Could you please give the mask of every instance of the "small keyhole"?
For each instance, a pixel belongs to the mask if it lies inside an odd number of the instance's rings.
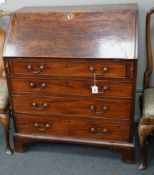
[[[70,14],[67,15],[67,19],[70,20],[72,20],[74,16],[71,12]]]

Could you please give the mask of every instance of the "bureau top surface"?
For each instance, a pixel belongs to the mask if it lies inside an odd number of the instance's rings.
[[[8,34],[7,35],[3,52],[3,57],[19,57],[58,58],[98,58],[102,59],[104,58],[133,59],[137,58],[138,35],[137,24],[138,9],[136,4],[123,5],[108,5],[84,6],[52,7],[26,7],[12,13]]]

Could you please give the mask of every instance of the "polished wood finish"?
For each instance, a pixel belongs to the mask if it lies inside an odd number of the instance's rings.
[[[14,78],[10,79],[11,88],[12,92],[17,93],[15,92],[26,93],[38,93],[55,94],[68,95],[77,96],[79,95],[85,97],[83,96],[92,97],[115,97],[132,98],[133,90],[133,82],[118,81],[110,80],[97,80],[96,84],[99,88],[99,93],[97,94],[92,94],[92,89],[91,89],[94,83],[94,80],[86,79],[80,79],[76,80],[72,79],[65,78],[67,79],[46,79],[42,78],[38,79],[34,78],[23,78],[25,79],[19,78]]]
[[[32,8],[20,10],[16,12],[12,15],[9,31],[5,45],[4,54],[5,67],[11,100],[11,104],[14,121],[15,130],[14,137],[15,150],[21,152],[25,150],[24,144],[29,141],[38,140],[44,140],[85,144],[108,147],[120,151],[123,155],[122,160],[129,163],[134,159],[133,126],[134,104],[136,78],[137,58],[137,7],[135,3],[130,5],[108,6],[68,7],[60,9],[56,11],[52,8]],[[94,94],[91,89],[94,84],[94,77],[96,86],[97,84],[99,93]]]
[[[129,126],[127,122],[115,121],[111,121],[99,119],[95,120],[90,118],[86,119],[76,118],[71,119],[67,117],[42,117],[33,115],[29,116],[25,115],[15,115],[16,121],[15,119],[16,125],[16,132],[19,133],[29,134],[36,135],[43,135],[61,137],[75,138],[84,139],[95,139],[100,140],[117,141],[128,142],[129,140],[129,136],[124,133],[129,133]]]
[[[139,169],[142,170],[146,168],[147,168],[147,157],[146,142],[147,136],[152,135],[152,133],[154,130],[154,118],[152,117],[148,117],[144,118],[142,110],[142,102],[143,104],[142,95],[140,98],[140,103],[141,113],[142,119],[141,117],[138,129],[140,143],[141,149],[141,160],[139,165]],[[146,70],[144,74],[144,86],[143,84],[144,89],[149,88],[150,86],[150,78],[153,71],[153,58],[152,53],[151,36],[151,16],[152,16],[154,12],[154,8],[151,8],[148,12],[146,16],[146,42],[147,60],[147,65]]]
[[[71,76],[85,77],[93,77],[95,72],[96,76],[98,76],[102,78],[117,78],[128,79],[129,74],[127,74],[127,63],[121,63],[120,61],[114,60],[112,62],[108,60],[105,61],[100,63],[100,61],[99,60],[95,61],[87,59],[86,61],[84,60],[76,60],[68,59],[67,62],[63,59],[45,60],[46,59],[36,61],[33,58],[30,62],[23,58],[20,58],[21,59],[17,59],[12,62],[12,71],[14,75],[20,76],[24,75],[31,76],[40,75],[40,76],[44,75],[49,76],[67,76],[73,77]],[[22,63],[20,60],[22,59]],[[110,64],[113,63],[114,61],[114,64]],[[56,68],[58,67],[59,69]],[[71,71],[71,75],[70,74]]]
[[[11,20],[11,24],[9,31],[8,36],[4,50],[4,57],[20,57],[24,56],[29,57],[37,57],[68,58],[97,58],[132,59],[137,58],[136,51],[136,43],[135,41],[137,36],[136,33],[136,9],[137,7],[134,3],[134,7],[132,9],[130,4],[130,9],[125,7],[121,5],[121,9],[117,8],[117,6],[112,6],[110,10],[104,8],[100,6],[95,7],[95,9],[91,8],[92,11],[88,12],[79,10],[72,12],[72,9],[68,8],[67,12],[62,11],[56,12],[50,8],[44,8],[45,11],[39,12],[39,8],[35,8],[34,11],[29,10],[22,12],[13,12]]]
[[[51,137],[44,135],[42,136],[22,134],[15,133],[14,135],[14,139],[16,151],[20,152],[24,152],[26,148],[25,149],[25,144],[27,141],[31,142],[35,140],[38,140],[54,142],[62,142],[67,143],[88,145],[92,146],[112,148],[113,149],[119,151],[123,154],[122,159],[125,163],[131,163],[134,159],[134,145],[130,143],[126,142],[110,142],[101,140],[101,141],[96,140],[80,139],[73,138],[61,137],[49,136]]]
[[[116,118],[130,119],[132,113],[131,109],[132,109],[132,101],[120,100],[96,99],[76,98],[55,97],[43,96],[38,96],[30,95],[32,96],[15,95],[12,100],[14,112],[19,113],[29,113],[29,111],[34,114],[41,114],[46,115],[50,114],[54,115],[69,116],[75,117],[78,116],[82,117],[111,118]],[[23,105],[20,101],[24,101]]]

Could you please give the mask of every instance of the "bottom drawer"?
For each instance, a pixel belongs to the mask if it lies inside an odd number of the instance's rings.
[[[33,135],[43,135],[61,137],[73,138],[84,139],[109,140],[107,141],[118,141],[129,142],[130,124],[129,122],[116,122],[100,119],[95,120],[97,119],[85,118],[87,119],[80,118],[72,119],[65,117],[66,118],[56,117],[48,117],[31,115],[15,115],[14,118],[15,124],[15,128],[17,133],[21,133]]]

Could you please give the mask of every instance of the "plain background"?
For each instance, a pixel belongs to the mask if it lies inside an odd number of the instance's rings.
[[[154,6],[154,0],[69,0],[71,1],[65,0],[6,0],[6,3],[1,5],[0,4],[0,9],[7,11],[11,11],[12,12],[22,7],[27,6],[57,6],[76,5],[80,5],[99,4],[110,4],[129,3],[138,3],[139,9],[139,50],[138,69],[137,83],[136,98],[135,116],[135,120],[139,120],[140,112],[139,114],[138,99],[139,95],[142,93],[143,79],[143,74],[145,69],[146,63],[146,59],[145,40],[145,24],[146,14],[149,9]],[[5,29],[3,30],[7,30],[8,18],[5,17],[0,20],[0,25]],[[154,30],[154,22],[152,22],[152,27]],[[154,78],[152,78],[152,84],[154,84]],[[153,37],[154,35],[154,31],[152,35]]]

